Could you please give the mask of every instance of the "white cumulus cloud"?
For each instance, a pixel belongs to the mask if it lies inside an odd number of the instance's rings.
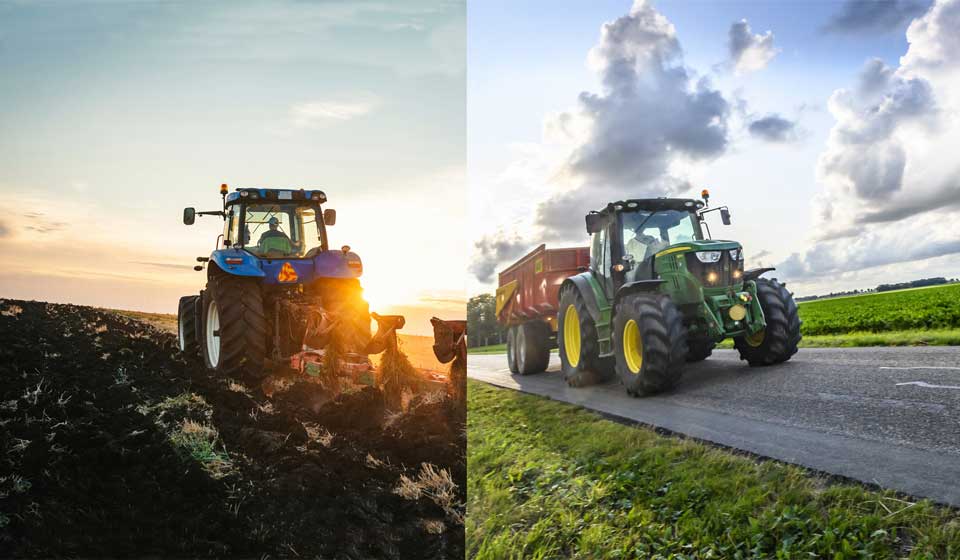
[[[732,24],[728,33],[728,45],[730,62],[736,74],[743,74],[763,69],[781,51],[774,46],[774,36],[771,30],[763,34],[753,34],[747,19]]]

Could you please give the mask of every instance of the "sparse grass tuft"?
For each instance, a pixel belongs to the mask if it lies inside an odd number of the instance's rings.
[[[192,459],[201,463],[208,472],[215,477],[222,477],[232,469],[232,463],[229,456],[219,443],[219,434],[215,427],[188,419],[184,419],[178,429],[170,433],[170,441],[179,449],[183,449]]]
[[[690,440],[659,436],[650,429],[619,424],[575,406],[469,381],[468,450],[467,556],[473,558],[807,558],[960,558],[960,519],[956,512],[922,501],[906,501],[891,491],[874,492],[856,484],[834,484],[799,467],[745,457]]]
[[[463,505],[457,502],[456,489],[456,484],[452,479],[449,471],[428,463],[422,463],[420,472],[414,480],[402,474],[394,493],[408,500],[417,500],[422,497],[426,497],[442,508],[452,522],[463,525]]]

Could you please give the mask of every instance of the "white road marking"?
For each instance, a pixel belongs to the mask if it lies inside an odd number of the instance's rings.
[[[960,370],[960,367],[950,366],[904,366],[900,367],[892,366],[880,366],[879,369],[896,370]]]
[[[948,386],[931,384],[926,382],[920,381],[913,381],[911,382],[897,383],[896,386],[913,385],[928,388],[934,388],[949,389],[960,390],[960,386]]]

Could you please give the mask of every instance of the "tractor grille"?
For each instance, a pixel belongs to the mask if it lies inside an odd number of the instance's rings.
[[[688,270],[700,280],[704,287],[716,287],[732,285],[740,281],[739,278],[734,278],[734,272],[739,270],[742,275],[743,260],[735,261],[731,258],[728,250],[721,251],[721,258],[715,263],[702,263],[693,252],[685,254]],[[715,279],[711,281],[711,272]]]

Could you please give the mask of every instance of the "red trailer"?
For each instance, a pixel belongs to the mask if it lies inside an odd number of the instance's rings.
[[[548,365],[550,350],[556,347],[557,316],[560,286],[565,279],[589,267],[589,247],[546,249],[545,245],[541,245],[499,274],[499,285],[496,292],[496,313],[498,321],[508,327],[507,338],[507,353],[510,370],[514,373],[526,374],[544,371]]]

